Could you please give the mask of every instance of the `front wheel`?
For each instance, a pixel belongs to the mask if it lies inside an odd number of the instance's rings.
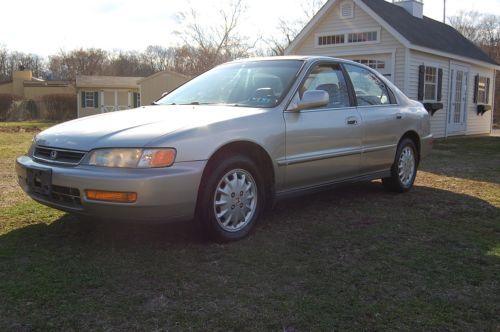
[[[416,177],[418,162],[417,150],[413,141],[405,137],[398,146],[395,160],[391,168],[391,176],[382,180],[384,186],[387,190],[395,192],[405,192],[411,189]]]
[[[263,204],[263,193],[261,177],[254,162],[245,156],[233,156],[217,163],[214,168],[203,182],[198,215],[204,233],[214,240],[222,242],[241,239],[249,234],[259,217]]]

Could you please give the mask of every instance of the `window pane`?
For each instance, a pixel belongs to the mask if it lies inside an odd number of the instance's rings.
[[[359,106],[376,105],[390,104],[390,99],[385,84],[381,81],[371,72],[360,67],[349,65],[345,65],[355,89],[357,102]]]
[[[339,65],[317,65],[312,71],[304,82],[300,90],[302,96],[305,91],[312,90],[321,90],[326,91],[329,95],[329,101],[328,108],[336,108],[349,107],[350,105],[347,85],[341,69]]]
[[[424,89],[424,100],[435,100],[436,98],[436,85],[432,84],[425,84]]]

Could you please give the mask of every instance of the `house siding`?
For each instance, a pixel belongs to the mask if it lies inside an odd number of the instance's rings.
[[[419,67],[421,65],[431,66],[439,68],[443,70],[442,87],[442,100],[439,102],[443,103],[443,109],[437,111],[431,118],[431,131],[436,138],[442,137],[446,137],[446,126],[449,103],[450,73],[450,62],[449,58],[442,57],[416,51],[410,51],[410,55],[408,75],[408,88],[405,94],[412,99],[417,100],[418,95]]]
[[[340,2],[336,2],[329,10],[318,23],[317,25],[290,54],[301,55],[319,55],[352,58],[352,56],[361,54],[368,55],[371,53],[376,54],[386,53],[391,54],[394,52],[395,56],[393,67],[394,76],[392,80],[400,89],[404,90],[405,48],[399,41],[383,28],[369,15],[360,7],[354,4],[354,17],[349,19],[342,19],[339,14]],[[335,33],[339,31],[353,31],[370,29],[373,28],[380,29],[380,42],[372,44],[360,44],[362,45],[351,44],[316,47],[316,34],[329,33]]]

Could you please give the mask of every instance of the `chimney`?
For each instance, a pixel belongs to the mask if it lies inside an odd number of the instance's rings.
[[[415,17],[422,19],[423,17],[423,0],[393,0],[393,3],[403,8]]]

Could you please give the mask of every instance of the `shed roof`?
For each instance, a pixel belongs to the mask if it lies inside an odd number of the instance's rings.
[[[473,43],[452,27],[448,25],[425,16],[421,19],[412,15],[403,8],[397,5],[388,2],[384,0],[362,0],[367,6],[397,31],[412,44],[425,47],[444,52],[462,56],[497,65],[498,64]]]

